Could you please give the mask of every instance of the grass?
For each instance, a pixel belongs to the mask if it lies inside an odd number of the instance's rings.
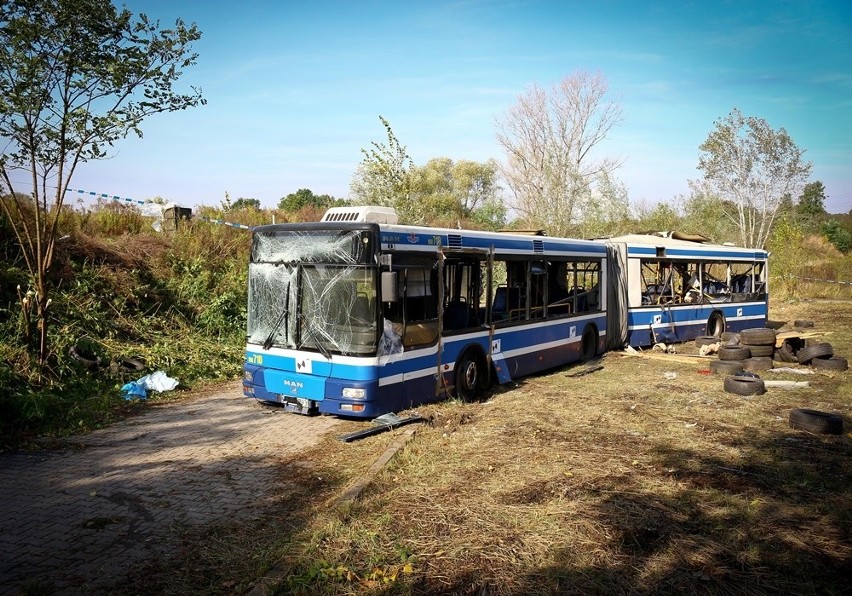
[[[162,562],[161,573],[145,571],[145,592],[243,593],[281,556],[289,572],[276,589],[278,594],[463,594],[662,593],[839,594],[849,589],[843,578],[852,563],[852,451],[849,414],[852,410],[852,372],[802,376],[787,374],[776,378],[811,381],[810,389],[771,389],[763,396],[743,397],[723,392],[720,377],[704,374],[707,361],[683,355],[698,352],[692,345],[679,345],[680,358],[649,358],[610,353],[603,358],[603,370],[574,378],[575,366],[520,380],[515,386],[498,388],[487,401],[476,403],[445,402],[418,409],[430,419],[353,504],[334,508],[335,497],[369,467],[402,430],[346,444],[332,438],[298,458],[310,467],[284,461],[280,472],[291,481],[291,491],[254,524],[221,528],[186,536],[188,557]],[[812,319],[841,355],[852,355],[852,302],[773,303],[772,320]],[[787,415],[796,406],[843,413],[846,426],[845,436],[812,435],[789,428]]]

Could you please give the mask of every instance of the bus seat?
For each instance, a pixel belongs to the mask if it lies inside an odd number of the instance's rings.
[[[448,304],[444,312],[444,328],[449,330],[452,329],[459,329],[467,327],[469,323],[470,313],[466,303],[459,301],[453,301]]]

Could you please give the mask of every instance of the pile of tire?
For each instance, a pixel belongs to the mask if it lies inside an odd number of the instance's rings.
[[[784,340],[775,352],[775,359],[781,362],[808,365],[817,370],[836,371],[844,371],[848,369],[848,359],[835,355],[831,343],[819,340],[806,340],[799,338],[789,338]],[[796,327],[809,327],[814,325],[809,321],[796,321]]]
[[[772,369],[774,365],[773,358],[775,350],[776,330],[768,328],[752,328],[743,330],[739,334],[731,333],[723,333],[720,339],[720,346],[718,350],[718,360],[712,362],[709,369],[714,373],[727,375],[724,380],[724,388],[726,392],[742,395],[760,395],[766,391],[763,381],[756,372]]]

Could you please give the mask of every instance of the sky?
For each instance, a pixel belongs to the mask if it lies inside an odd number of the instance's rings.
[[[829,213],[847,213],[852,205],[852,2],[760,0],[655,2],[498,0],[378,2],[167,0],[125,0],[131,12],[143,12],[168,27],[178,18],[196,23],[204,35],[193,47],[199,54],[197,66],[186,69],[177,88],[200,87],[208,105],[155,116],[142,123],[144,138],[129,137],[116,145],[109,159],[81,165],[71,187],[139,200],[161,197],[185,206],[219,205],[224,198],[256,198],[265,207],[275,207],[280,198],[301,188],[345,199],[363,148],[387,140],[379,116],[385,117],[417,166],[436,156],[479,161],[504,158],[495,136],[495,123],[533,83],[546,89],[577,70],[604,74],[613,97],[622,103],[625,119],[601,146],[601,153],[625,160],[616,175],[625,185],[632,203],[655,204],[689,192],[688,180],[698,178],[698,148],[719,120],[736,107],[745,115],[762,118],[774,129],[784,128],[813,164],[811,179],[825,184]]]

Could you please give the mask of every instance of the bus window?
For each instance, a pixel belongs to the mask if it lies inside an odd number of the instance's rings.
[[[484,306],[481,302],[483,295],[483,277],[486,272],[481,261],[469,258],[461,259],[451,259],[447,258],[444,267],[444,308],[443,325],[445,330],[450,331],[479,326],[484,319]]]
[[[572,293],[574,300],[576,312],[583,312],[596,311],[601,309],[600,298],[600,261],[580,261],[575,264],[575,278]]]

